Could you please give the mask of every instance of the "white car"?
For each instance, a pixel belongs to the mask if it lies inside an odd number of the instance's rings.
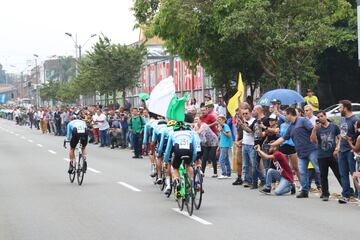
[[[328,118],[335,117],[340,117],[341,115],[339,111],[340,104],[336,104],[329,107],[324,110],[325,111]],[[352,103],[352,110],[353,114],[360,115],[360,103]]]

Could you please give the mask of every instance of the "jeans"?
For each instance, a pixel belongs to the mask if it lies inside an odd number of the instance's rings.
[[[324,158],[320,158],[318,159],[320,170],[321,177],[321,181],[322,191],[323,195],[328,196],[330,195],[329,190],[328,179],[328,175],[329,167],[331,168],[340,185],[341,185],[341,181],[338,164],[337,160],[333,159],[335,158],[331,156],[332,157]]]
[[[221,147],[220,150],[219,162],[220,162],[222,173],[223,176],[231,176],[231,168],[229,158],[229,148],[227,147]]]
[[[319,168],[317,157],[317,150],[315,150],[311,152],[310,151],[309,155],[303,158],[298,157],[298,164],[300,173],[301,187],[301,191],[307,193],[308,193],[309,189],[309,185],[308,178],[309,180],[308,173],[308,166],[309,162],[311,162],[314,168],[316,173],[320,173]]]
[[[255,157],[252,162],[252,175],[253,185],[257,185],[258,183],[258,178],[261,182],[265,182],[265,178],[263,173],[260,169],[260,163],[261,159],[259,155],[255,152]]]
[[[122,128],[122,139],[123,137],[122,141],[122,145],[125,149],[128,145],[127,137],[128,133],[128,128]]]
[[[243,169],[243,174],[245,182],[250,183],[252,183],[252,179],[250,175],[250,162],[251,164],[254,160],[256,156],[256,153],[253,145],[249,145],[243,144],[242,147],[242,151]]]
[[[107,144],[107,128],[106,130],[102,130],[98,131],[100,132],[100,142],[101,146],[106,146]]]
[[[132,140],[134,148],[134,152],[136,157],[140,157],[141,155],[142,142],[142,138],[140,133],[132,133]]]
[[[266,183],[265,188],[267,189],[271,189],[271,185],[274,180],[277,181],[279,181],[279,183],[274,192],[277,195],[282,195],[290,192],[291,190],[291,182],[290,182],[279,173],[280,172],[274,169],[269,169],[267,173],[266,179]]]
[[[217,173],[217,167],[216,150],[217,146],[207,146],[203,148],[202,168],[202,172],[205,173],[206,165],[208,161],[211,161],[212,163],[214,174],[215,176]]]
[[[351,176],[355,170],[355,163],[354,156],[353,152],[349,151],[345,151],[347,152],[339,152],[339,157],[338,161],[339,165],[339,170],[341,178],[342,192],[342,196],[345,197],[349,198],[350,197],[350,193],[354,191],[352,190],[350,186],[349,173],[350,171]]]

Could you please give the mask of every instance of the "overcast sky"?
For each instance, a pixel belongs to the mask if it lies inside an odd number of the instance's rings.
[[[98,34],[102,33],[109,37],[114,43],[119,43],[128,44],[137,41],[139,36],[139,30],[133,31],[133,27],[135,22],[131,8],[133,0],[103,0],[99,1],[95,0],[5,0],[1,2],[0,27],[0,62],[4,67],[7,72],[19,72],[24,70],[28,64],[34,64],[35,60],[34,54],[38,54],[41,62],[52,56],[75,55],[75,49],[74,44],[70,37],[64,34],[67,32],[78,35],[78,43],[82,44],[88,39],[91,34]],[[85,45],[85,50],[89,50],[94,43],[96,42],[97,38],[93,38]]]

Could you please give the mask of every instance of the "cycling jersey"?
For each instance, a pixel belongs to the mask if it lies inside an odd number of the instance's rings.
[[[162,122],[160,122],[156,125],[154,126],[153,131],[152,137],[151,141],[154,142],[157,140],[158,140],[158,136],[160,136],[160,132],[167,128],[167,127],[165,120],[162,124]]]
[[[191,154],[192,160],[193,161],[195,161],[197,153],[196,146],[196,138],[194,137],[194,133],[190,130],[181,130],[179,131],[175,131],[171,134],[169,135],[168,140],[167,147],[165,153],[164,161],[168,163],[169,159],[172,150],[175,145],[176,145],[176,150],[174,149],[175,159],[177,154],[176,152],[177,150],[181,151],[185,151],[184,150],[190,154]]]
[[[79,134],[85,133],[87,130],[87,126],[84,120],[75,119],[68,123],[67,128],[67,133],[66,137],[68,141],[70,141],[72,137],[74,129],[76,129],[76,132]]]
[[[150,121],[145,124],[144,129],[143,145],[147,145],[149,141],[149,140],[152,136],[152,134],[151,134],[154,127],[156,126],[159,121],[160,120],[150,119]]]
[[[160,131],[160,139],[158,147],[158,151],[157,152],[160,157],[166,149],[167,145],[167,143],[169,135],[173,133],[173,127],[168,127],[166,128],[162,128]]]

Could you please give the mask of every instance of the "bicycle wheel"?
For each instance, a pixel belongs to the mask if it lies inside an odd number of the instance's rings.
[[[159,187],[161,191],[163,191],[165,187],[166,184],[165,169],[163,166],[161,170],[161,174],[160,178],[162,179],[162,184],[159,184]]]
[[[85,172],[85,161],[81,154],[79,154],[78,167],[76,173],[77,171],[77,177],[78,185],[82,185],[83,180]]]
[[[73,183],[75,178],[76,170],[76,165],[75,163],[75,168],[72,173],[69,173],[69,179],[71,183]],[[71,164],[71,163],[72,162],[68,163]]]
[[[187,175],[185,175],[185,181],[186,185],[185,186],[186,192],[184,201],[189,215],[190,217],[193,213],[194,205],[194,197],[193,190],[191,184],[191,182]]]
[[[195,170],[194,179],[194,205],[197,210],[200,208],[202,200],[203,188],[203,177],[199,170],[197,169]]]

